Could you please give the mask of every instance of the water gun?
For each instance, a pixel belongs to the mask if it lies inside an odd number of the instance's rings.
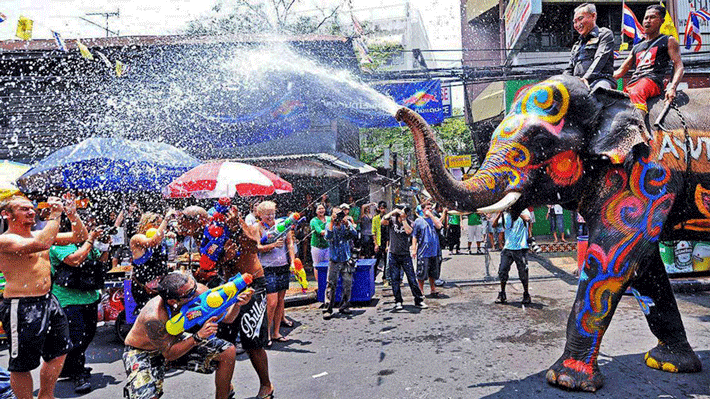
[[[224,251],[224,246],[226,242],[230,237],[230,232],[226,224],[226,218],[225,214],[229,211],[231,204],[231,200],[226,197],[222,197],[215,206],[215,211],[212,215],[208,224],[204,230],[203,239],[200,248],[201,255],[199,265],[203,276],[209,276],[216,275],[214,268],[217,262]]]
[[[298,258],[294,258],[294,264],[290,270],[294,275],[301,286],[303,292],[307,292],[306,291],[308,287],[308,282],[306,277],[306,273],[303,267],[302,261]]]
[[[247,273],[243,275],[239,273],[226,283],[210,290],[204,292],[181,307],[180,311],[172,317],[166,322],[166,331],[172,335],[177,335],[196,326],[202,325],[212,317],[219,316],[219,322],[223,319],[227,311],[233,304],[237,302],[238,294],[243,291],[252,283],[253,279],[251,275]]]
[[[305,222],[306,218],[305,217],[301,217],[299,213],[293,213],[286,218],[277,219],[275,225],[270,228],[261,239],[261,244],[264,245],[270,244],[285,236],[295,225]]]

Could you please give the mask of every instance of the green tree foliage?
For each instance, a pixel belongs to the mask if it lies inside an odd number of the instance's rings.
[[[406,161],[414,151],[412,135],[407,126],[393,128],[381,128],[361,129],[360,133],[361,153],[361,160],[373,166],[383,166],[383,156],[385,149],[390,148],[391,153],[396,153]],[[437,134],[437,142],[444,155],[475,155],[474,141],[462,115],[462,110],[454,109],[454,117],[445,119],[443,123],[433,127]]]
[[[217,0],[213,7],[211,15],[190,21],[185,31],[186,34],[195,35],[253,34],[316,34],[339,34],[340,28],[337,18],[338,6],[331,8],[323,8],[309,15],[298,15],[294,14],[294,8],[300,4],[300,0]]]
[[[399,43],[375,43],[367,45],[369,58],[373,59],[371,63],[367,62],[361,64],[362,68],[374,71],[381,67],[389,65],[392,61],[394,57],[401,57],[404,47]]]

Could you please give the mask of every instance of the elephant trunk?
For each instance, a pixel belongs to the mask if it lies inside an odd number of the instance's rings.
[[[488,173],[482,170],[477,171],[472,178],[463,182],[455,180],[451,174],[446,171],[435,140],[435,133],[421,116],[408,108],[401,108],[396,114],[396,120],[405,122],[412,131],[419,174],[426,188],[437,202],[449,208],[462,211],[475,212],[480,208],[499,203],[504,197],[503,189],[508,185],[505,179],[496,178],[494,174]]]

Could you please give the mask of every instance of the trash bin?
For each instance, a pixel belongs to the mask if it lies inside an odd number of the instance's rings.
[[[588,236],[577,236],[577,251],[578,269],[580,273],[584,266],[585,258],[588,246]]]
[[[356,270],[353,277],[353,282],[351,298],[351,302],[369,302],[374,295],[375,291],[373,270],[374,272],[375,259],[361,259],[357,261]],[[329,262],[321,262],[316,265],[318,272],[318,283],[317,300],[324,303],[325,297],[325,292],[327,284],[327,271]],[[338,303],[341,301],[342,283],[342,278],[339,276],[335,293],[334,303]]]

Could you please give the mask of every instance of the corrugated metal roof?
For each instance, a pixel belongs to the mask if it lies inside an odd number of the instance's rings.
[[[271,35],[223,35],[219,36],[209,35],[204,36],[172,35],[165,36],[130,36],[78,39],[88,47],[101,48],[136,46],[184,45],[230,43],[266,43],[315,42],[319,41],[338,42],[346,42],[351,39],[342,36],[316,35],[275,36]],[[57,46],[55,41],[51,39],[39,39],[30,41],[16,40],[0,41],[0,51],[23,51],[56,50]],[[76,39],[69,39],[65,40],[68,49],[77,49]]]
[[[282,164],[297,160],[307,160],[309,159],[316,160],[336,168],[346,174],[358,173],[361,174],[376,172],[375,168],[341,152],[333,153],[316,153],[287,155],[271,156],[251,157],[234,159],[232,160],[248,163],[256,163],[261,164],[268,163],[272,169],[279,169],[278,164]],[[293,173],[294,170],[284,165],[280,173]]]

